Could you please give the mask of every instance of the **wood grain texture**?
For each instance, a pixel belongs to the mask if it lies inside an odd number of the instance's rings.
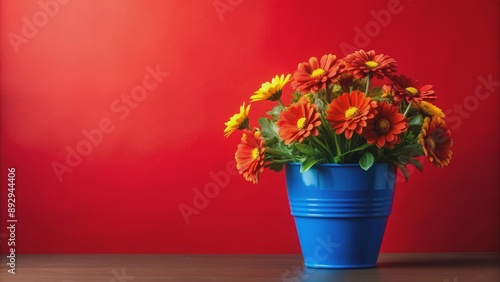
[[[0,281],[73,282],[84,281],[126,282],[131,281],[164,281],[187,282],[212,281],[216,282],[275,281],[297,282],[304,281],[354,281],[358,282],[387,281],[410,282],[414,281],[459,282],[471,281],[490,282],[500,281],[500,253],[437,253],[432,254],[381,254],[379,258],[377,268],[356,270],[327,270],[306,268],[302,267],[302,257],[298,255],[18,255],[16,263],[16,275],[7,272],[5,254],[1,259]]]

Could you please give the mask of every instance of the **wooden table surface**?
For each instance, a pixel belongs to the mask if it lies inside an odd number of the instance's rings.
[[[272,281],[298,282],[305,281],[350,281],[355,282],[388,281],[409,282],[413,281],[460,282],[473,281],[500,282],[500,253],[435,253],[433,254],[380,254],[377,268],[356,270],[329,270],[305,268],[302,265],[302,257],[298,255],[17,255],[16,260],[16,274],[9,274],[6,255],[1,255],[0,281],[16,281],[39,282],[51,281],[66,282],[89,281],[121,282],[134,281],[173,281],[184,282],[215,281],[219,282]]]

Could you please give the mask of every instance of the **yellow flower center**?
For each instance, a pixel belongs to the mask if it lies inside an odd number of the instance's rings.
[[[256,160],[258,159],[260,155],[259,152],[260,152],[258,148],[254,148],[252,151],[252,157],[255,161]]]
[[[427,146],[432,150],[430,151],[434,151],[436,146],[435,140],[431,137],[426,140]]]
[[[300,118],[297,121],[297,128],[299,129],[303,129],[306,122],[306,118],[304,117]]]
[[[312,78],[320,78],[325,75],[325,70],[324,70],[320,68],[317,68],[319,69],[315,69],[312,73],[312,75],[311,73]]]
[[[356,107],[349,107],[345,112],[345,118],[353,118],[357,117],[360,113],[359,109]]]
[[[405,88],[406,92],[412,96],[416,96],[419,92],[416,88],[412,87],[409,87]]]
[[[378,67],[379,64],[377,62],[373,61],[368,61],[364,64],[369,68],[372,69]]]
[[[376,131],[382,134],[389,132],[391,126],[389,121],[385,119],[382,119],[378,121]]]

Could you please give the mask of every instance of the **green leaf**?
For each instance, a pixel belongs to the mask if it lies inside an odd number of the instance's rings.
[[[410,125],[408,126],[422,126],[423,124],[423,118],[421,114],[417,114],[419,115],[416,115],[410,120],[408,124]]]
[[[327,107],[327,105],[319,96],[315,96],[314,99],[314,103],[317,107],[317,109],[321,112],[322,112],[326,111]]]
[[[331,87],[331,91],[334,92],[343,92],[342,87],[341,85],[337,84],[332,84]]]
[[[278,120],[280,115],[283,110],[283,108],[282,106],[278,104],[271,110],[266,113],[271,116],[272,116],[274,121],[276,121]]]
[[[405,165],[404,164],[400,164],[398,163],[397,165],[398,167],[401,171],[404,176],[406,181],[410,180],[409,179],[409,174],[407,170]]]
[[[341,85],[335,84],[331,84],[330,86],[330,90],[326,98],[326,102],[329,104],[333,100],[337,98],[344,93],[344,92]],[[326,106],[328,106],[327,104]]]
[[[365,143],[360,146],[356,148],[349,151],[345,152],[342,154],[341,155],[343,156],[354,152],[361,151],[371,146],[371,144]]]
[[[266,141],[274,138],[277,137],[279,141],[279,136],[277,132],[277,127],[273,122],[271,119],[262,117],[258,119],[258,122],[260,126],[262,131],[262,135]]]
[[[300,172],[303,173],[309,170],[309,169],[320,161],[322,160],[320,159],[306,159],[306,160],[302,162]]]
[[[365,152],[361,158],[360,157],[359,163],[362,169],[367,170],[373,165],[374,161],[374,156],[369,152]]]
[[[279,172],[283,169],[284,165],[283,163],[273,163],[271,164],[270,164],[268,168],[273,171],[278,172]]]
[[[301,143],[296,143],[294,147],[301,153],[307,156],[314,156],[316,153],[315,149],[308,145]]]
[[[293,154],[292,156],[291,154],[287,148],[279,147],[281,146],[275,146],[278,148],[266,147],[265,151],[267,156],[268,155],[281,159],[293,160],[294,158]]]
[[[274,147],[272,148],[277,147],[275,148],[279,147],[280,143],[280,142],[279,138],[275,137],[265,140],[266,147]]]
[[[301,92],[300,91],[296,91],[292,93],[292,103],[296,103],[302,96]]]
[[[396,155],[412,157],[412,158],[415,157],[419,156],[423,154],[422,145],[418,143],[414,143],[416,144],[411,144],[402,146],[398,148],[391,152],[391,155]]]
[[[369,90],[367,96],[370,97],[375,100],[379,100],[384,92],[383,92],[381,87],[373,87],[373,88]]]
[[[422,165],[417,159],[411,158],[409,160],[411,164],[415,166],[421,173],[423,169],[422,166]]]

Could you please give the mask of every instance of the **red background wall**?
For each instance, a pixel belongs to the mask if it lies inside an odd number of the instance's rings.
[[[446,113],[455,141],[452,165],[440,170],[426,163],[423,174],[414,173],[408,183],[398,182],[394,208],[381,251],[389,252],[499,251],[499,67],[499,2],[494,0],[477,1],[469,5],[448,1],[379,0],[375,1],[244,1],[240,0],[170,1],[66,0],[0,1],[1,181],[1,248],[6,253],[7,187],[7,167],[16,167],[16,245],[18,253],[294,253],[300,251],[293,221],[290,217],[282,173],[264,172],[257,187],[235,175],[233,158],[239,136],[223,137],[224,123],[261,84],[277,74],[293,72],[299,62],[331,52],[343,58],[346,45],[392,55],[400,63],[399,71],[433,85],[438,94],[438,104]],[[262,102],[252,106],[251,116],[264,112],[269,104]],[[59,179],[53,168],[54,162],[68,166]],[[214,196],[205,200],[195,193],[211,188]],[[185,220],[179,209],[188,206],[195,212]],[[67,154],[78,149],[88,155],[79,159]],[[133,93],[137,100],[126,100]],[[150,75],[157,68],[156,79]]]

